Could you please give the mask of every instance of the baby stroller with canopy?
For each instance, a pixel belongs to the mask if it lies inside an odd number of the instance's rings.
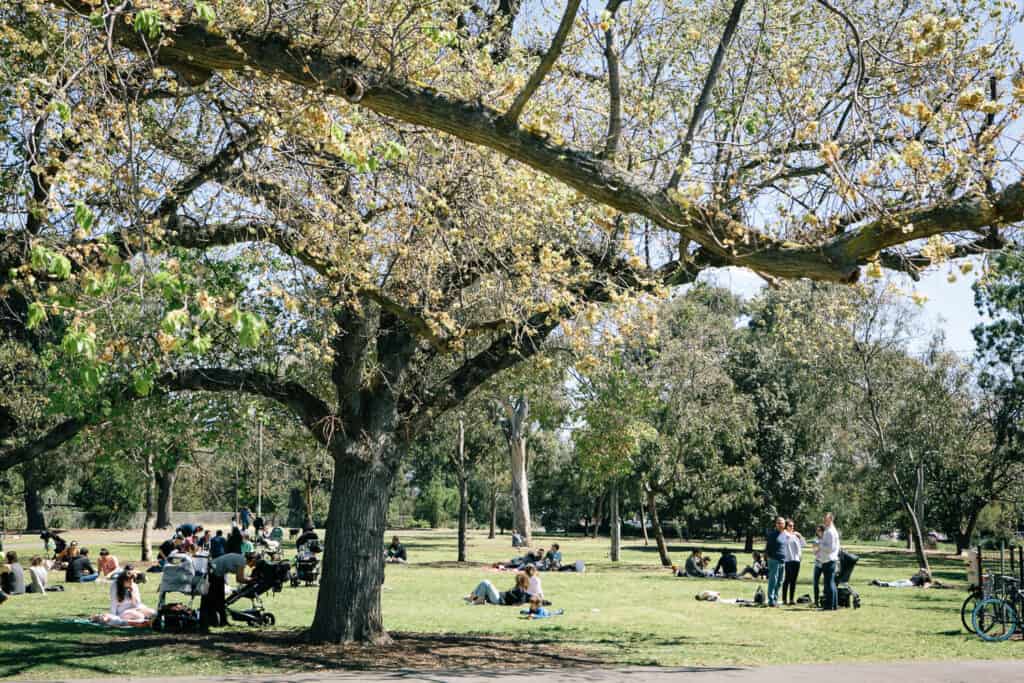
[[[319,540],[312,540],[299,547],[295,560],[295,572],[292,576],[291,583],[293,587],[297,587],[303,582],[306,587],[316,585],[319,577],[319,564],[318,553],[323,552]]]
[[[153,622],[153,630],[177,633],[197,632],[200,627],[200,614],[193,606],[195,596],[201,594],[201,586],[203,575],[197,573],[192,558],[184,554],[174,553],[167,558],[161,577],[156,616]],[[178,593],[188,596],[189,600],[187,605],[181,602],[167,603],[168,593]]]
[[[835,577],[835,581],[837,589],[837,598],[838,606],[842,608],[851,608],[858,609],[861,605],[860,595],[849,584],[854,568],[859,560],[858,556],[840,549],[839,556],[839,567]]]
[[[276,621],[274,614],[265,610],[261,597],[268,592],[280,592],[285,582],[289,580],[291,573],[291,568],[289,562],[272,562],[264,560],[259,560],[253,570],[250,581],[242,585],[228,597],[225,603],[228,607],[227,612],[233,620],[246,623],[251,626],[274,625]],[[243,599],[250,599],[252,606],[248,609],[232,609],[230,606]]]

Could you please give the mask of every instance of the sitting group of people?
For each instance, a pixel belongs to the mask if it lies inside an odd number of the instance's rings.
[[[528,566],[540,571],[581,571],[581,563],[564,565],[559,543],[553,543],[548,551],[541,547],[535,550],[528,550],[521,556],[515,557],[506,562],[500,562],[492,565],[495,569],[512,570],[525,570]]]
[[[746,566],[742,572],[738,572],[738,562],[734,553],[729,549],[724,549],[714,569],[710,569],[711,557],[705,557],[702,550],[694,549],[682,569],[674,565],[672,568],[676,576],[682,577],[705,578],[718,578],[739,579],[748,576],[755,579],[767,577],[767,564],[760,553],[755,550],[752,554],[752,563]]]
[[[63,590],[63,587],[51,588],[47,585],[47,573],[42,556],[33,556],[27,569],[21,565],[17,552],[12,550],[6,553],[3,559],[5,560],[0,566],[0,604],[7,601],[8,597],[19,595],[35,593],[43,594],[48,590]]]

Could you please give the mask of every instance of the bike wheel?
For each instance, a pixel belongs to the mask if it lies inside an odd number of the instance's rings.
[[[965,598],[961,608],[961,620],[964,628],[970,633],[975,633],[972,621],[973,612],[979,600],[979,595],[972,593]]]
[[[984,640],[992,642],[1004,641],[1010,638],[1015,632],[1017,628],[1017,613],[1011,604],[1001,599],[995,598],[989,598],[978,603],[972,614],[972,623],[976,634]]]

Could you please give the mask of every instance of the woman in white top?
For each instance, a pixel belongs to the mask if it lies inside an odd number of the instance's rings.
[[[800,568],[802,547],[806,544],[801,534],[795,530],[793,519],[786,519],[785,535],[781,540],[785,557],[784,568],[784,577],[782,589],[782,604],[795,605],[795,590]]]
[[[155,610],[146,606],[142,602],[140,590],[134,579],[134,572],[125,569],[111,586],[111,606],[110,613],[94,617],[94,620],[108,624],[143,624],[157,615]]]
[[[37,555],[32,558],[29,569],[31,583],[28,589],[28,593],[34,593],[45,594],[47,587],[47,582],[48,574],[42,557]]]
[[[529,580],[528,584],[527,593],[532,597],[537,597],[543,599],[543,592],[540,578],[536,567],[532,565],[527,565],[524,569],[524,573],[528,576]]]

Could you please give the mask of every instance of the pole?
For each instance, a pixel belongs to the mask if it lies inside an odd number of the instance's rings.
[[[257,517],[262,517],[262,476],[263,454],[263,428],[262,419],[258,423],[258,452],[257,475]]]

